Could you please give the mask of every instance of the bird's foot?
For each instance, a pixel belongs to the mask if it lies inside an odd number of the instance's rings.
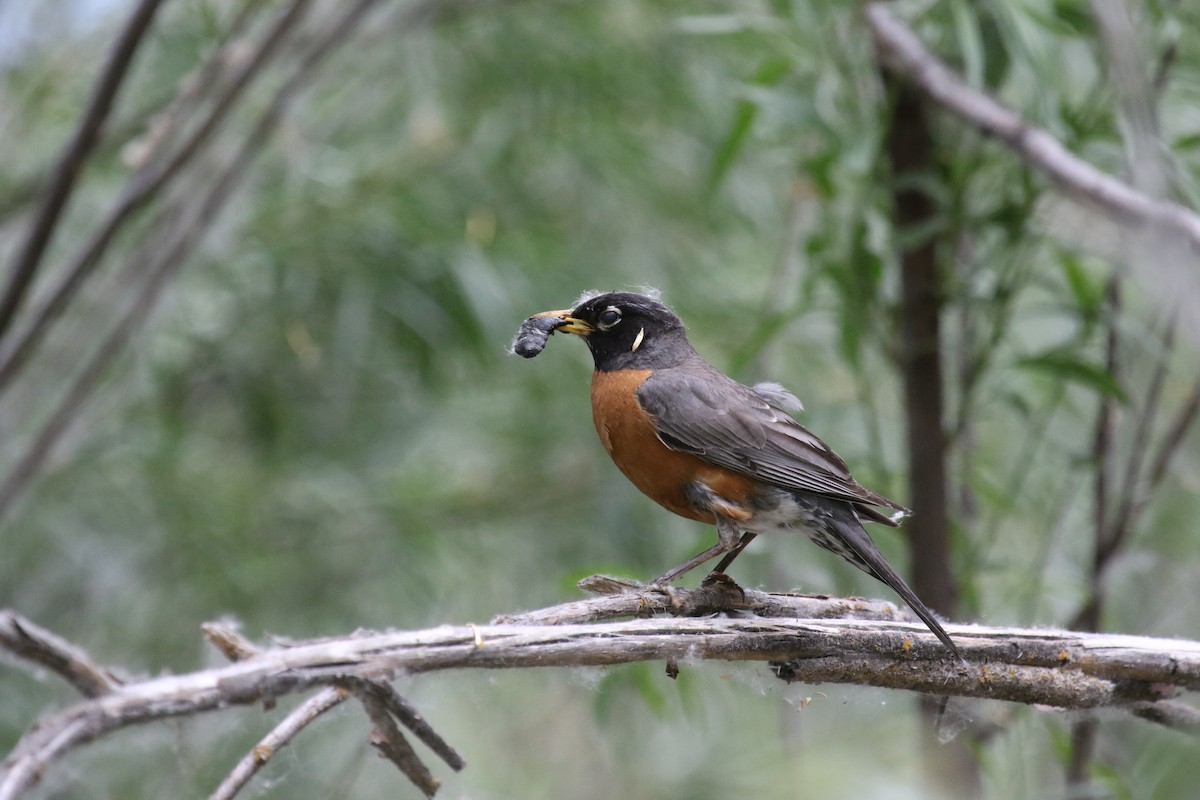
[[[664,583],[656,579],[644,587],[644,591],[649,592],[657,592],[666,595],[673,613],[678,613],[684,606],[685,602],[685,598],[680,590],[668,583]]]
[[[737,606],[745,603],[745,590],[739,585],[726,573],[714,571],[703,579],[700,588],[709,592],[725,595]]]

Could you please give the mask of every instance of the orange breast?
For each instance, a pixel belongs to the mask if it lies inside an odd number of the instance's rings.
[[[594,422],[601,441],[617,466],[639,490],[672,512],[697,521],[714,522],[713,514],[695,509],[687,498],[685,487],[699,480],[725,502],[719,510],[723,515],[742,521],[749,519],[752,513],[748,505],[754,490],[753,481],[730,470],[708,463],[696,456],[671,450],[656,435],[652,419],[637,401],[636,390],[652,373],[648,370],[594,371],[592,385],[592,405]]]

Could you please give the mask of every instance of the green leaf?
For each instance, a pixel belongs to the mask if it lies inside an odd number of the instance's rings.
[[[708,179],[708,190],[710,194],[714,193],[721,183],[741,151],[752,129],[759,112],[759,103],[749,99],[741,99],[737,103],[730,128],[714,155]],[[751,81],[754,86],[774,86],[786,76],[791,68],[791,61],[781,56],[775,56],[766,59],[757,69]]]
[[[1171,146],[1173,150],[1177,151],[1191,149],[1200,146],[1200,131],[1181,136],[1174,139]]]
[[[1127,393],[1111,373],[1101,366],[1081,359],[1073,353],[1058,350],[1019,360],[1016,365],[1020,368],[1035,372],[1040,372],[1062,380],[1076,383],[1090,388],[1102,395],[1114,398],[1125,404],[1128,400]]]
[[[1060,264],[1079,309],[1090,319],[1094,319],[1098,313],[1103,301],[1104,291],[1103,286],[1093,280],[1079,258],[1073,254],[1064,252],[1060,254]]]
[[[1087,5],[1076,0],[1057,0],[1053,5],[1054,16],[1063,26],[1062,30],[1081,37],[1090,38],[1096,36],[1096,25],[1094,17]]]
[[[1028,420],[1032,418],[1033,412],[1033,407],[1029,401],[1022,395],[1014,391],[1005,391],[1000,394],[1000,398],[1003,403],[1010,408],[1024,420]]]
[[[984,45],[973,4],[958,2],[952,5],[952,9],[958,45],[963,63],[963,70],[969,85],[977,87],[982,85],[984,77],[986,59]]]
[[[995,10],[989,6],[982,6],[978,23],[982,46],[987,58],[985,67],[984,86],[995,87],[1000,86],[1007,78],[1011,62],[1007,42],[1000,25],[997,20]]]
[[[711,167],[707,187],[710,194],[715,193],[741,150],[752,128],[759,111],[757,103],[743,99],[738,101],[734,114],[734,118],[729,130],[716,151]]]

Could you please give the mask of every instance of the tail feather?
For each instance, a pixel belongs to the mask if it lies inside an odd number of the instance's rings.
[[[836,553],[893,589],[946,647],[962,661],[962,655],[931,609],[927,607],[899,574],[886,560],[852,511],[849,515],[834,514],[829,520],[831,530],[823,531],[820,535],[812,534],[813,540],[821,546]]]

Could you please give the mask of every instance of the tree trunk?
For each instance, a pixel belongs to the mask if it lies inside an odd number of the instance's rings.
[[[950,567],[947,495],[946,441],[943,428],[944,402],[940,325],[943,301],[934,235],[915,240],[901,255],[902,297],[900,311],[901,348],[900,355],[904,386],[908,463],[913,518],[906,524],[911,560],[912,587],[933,610],[952,618],[956,609],[957,589]],[[919,188],[917,178],[934,170],[933,142],[921,96],[907,86],[890,82],[894,98],[893,121],[886,141],[892,169],[894,225],[897,231],[910,232],[929,228],[937,213],[933,199]],[[938,712],[938,698],[922,700],[922,742],[929,780],[952,796],[971,796],[981,787],[978,763],[961,739],[945,745],[938,740],[933,722]]]

